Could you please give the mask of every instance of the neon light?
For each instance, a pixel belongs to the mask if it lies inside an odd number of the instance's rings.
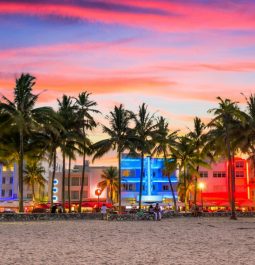
[[[148,184],[147,182],[148,188],[148,196],[151,196],[151,164],[150,157],[147,157],[147,175],[148,173],[147,178]]]
[[[250,199],[250,191],[249,176],[249,172],[248,163],[246,160],[246,171],[247,185],[247,191],[248,199]]]
[[[58,180],[59,179],[54,179],[54,183],[53,181],[54,185],[57,185],[59,183]]]

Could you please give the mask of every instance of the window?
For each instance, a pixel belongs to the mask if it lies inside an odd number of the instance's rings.
[[[135,191],[136,189],[136,188],[135,184],[129,184],[129,191]]]
[[[200,171],[199,173],[201,178],[208,178],[208,171]]]
[[[236,164],[236,168],[244,168],[244,161],[237,161]]]
[[[136,185],[134,184],[123,184],[123,190],[126,191],[135,191],[136,189]]]
[[[235,177],[241,177],[239,178],[244,177],[244,171],[236,171],[235,173]]]
[[[80,178],[78,177],[72,177],[71,180],[71,186],[79,186],[80,184]]]
[[[10,189],[9,192],[9,197],[12,197],[12,189]]]
[[[88,198],[88,192],[87,191],[83,191],[83,198]]]
[[[224,171],[214,171],[213,173],[213,177],[216,178],[225,178],[226,176],[226,172]]]
[[[2,184],[5,184],[6,182],[6,178],[4,176],[2,179]]]
[[[153,183],[152,190],[155,191],[156,189],[156,188],[154,184]]]
[[[10,177],[10,184],[13,184],[13,177]]]
[[[169,185],[163,185],[162,189],[163,187],[163,191],[168,191],[169,189]]]
[[[1,196],[1,197],[5,197],[5,190],[2,189]]]
[[[27,198],[30,199],[32,199],[32,194],[27,194]]]
[[[78,200],[79,198],[79,191],[71,191],[71,199],[74,200]]]

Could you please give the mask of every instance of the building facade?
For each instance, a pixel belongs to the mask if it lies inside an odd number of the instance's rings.
[[[142,193],[142,202],[156,202],[171,203],[173,200],[172,192],[171,191],[169,182],[168,177],[164,175],[163,171],[164,167],[164,158],[155,158],[148,156],[144,158],[144,165]],[[133,158],[123,155],[121,159],[122,191],[122,201],[127,203],[136,203],[139,199],[140,180],[141,170],[141,158]],[[177,176],[175,171],[170,177],[174,190],[175,198],[177,198]]]
[[[228,188],[229,184],[228,179],[228,161],[222,161],[211,165],[211,169],[200,167],[200,177],[198,181],[198,197],[200,201],[206,205],[211,206],[209,205],[228,206],[229,204],[229,199]],[[244,159],[236,157],[233,163],[234,167],[235,181],[235,198],[238,206],[252,206],[252,201],[255,201],[255,190],[254,183],[255,177],[251,173],[251,167],[248,162]]]
[[[13,201],[18,200],[18,168],[16,164],[11,165],[13,166],[8,166],[8,167],[1,164],[0,165],[0,201]],[[45,189],[40,189],[37,184],[36,186],[35,184],[35,192],[36,198],[44,199],[47,200],[48,187],[47,183],[44,188]],[[24,183],[23,186],[23,198],[25,201],[28,200],[32,200],[32,188]]]
[[[90,200],[95,200],[98,198],[95,192],[98,184],[101,180],[102,171],[108,167],[93,167],[89,166],[89,162],[86,160],[85,177],[83,192],[83,201]],[[80,193],[82,173],[82,165],[76,165],[71,169],[70,180],[70,186],[71,202],[78,202],[80,197]],[[54,182],[53,195],[54,193],[53,200],[55,202],[61,202],[62,198],[62,171],[57,171],[55,177]],[[68,170],[66,170],[65,175],[65,200],[68,201]],[[105,200],[106,202],[107,196],[107,190],[104,190],[100,196],[101,200]],[[51,193],[51,184],[52,172],[50,172],[49,189],[49,193],[48,195],[50,199]]]

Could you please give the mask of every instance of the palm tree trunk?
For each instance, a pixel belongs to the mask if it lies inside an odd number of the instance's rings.
[[[118,151],[118,155],[119,169],[119,197],[118,195],[119,199],[118,197],[119,201],[119,213],[121,213],[121,174],[122,176],[121,171],[121,153],[122,152]]]
[[[169,182],[172,195],[174,203],[174,210],[177,211],[177,207],[176,200],[173,187],[172,185],[171,178],[172,177],[168,176],[168,180]]]
[[[71,180],[70,182],[71,178],[71,158],[69,155],[69,161],[68,176],[68,201],[69,213],[71,213],[71,195],[70,186],[71,182],[70,184]]]
[[[81,182],[80,197],[78,213],[79,211],[81,214],[82,205],[83,197],[83,193],[85,178],[85,169],[86,165],[85,162],[86,156],[85,151],[84,149],[83,156],[83,162],[82,175]]]
[[[19,212],[24,212],[23,199],[23,169],[24,151],[24,146],[23,131],[24,130],[20,129],[20,142],[19,159],[19,171],[18,169],[19,177],[19,183],[18,181],[19,187]]]
[[[187,178],[186,180],[187,176],[187,168],[185,164],[184,165],[184,197],[185,203],[184,201],[185,205],[185,213],[188,209],[188,200],[187,195],[188,197],[187,190]]]
[[[176,200],[173,187],[172,185],[170,173],[168,176],[168,179],[172,195],[174,204],[174,210],[177,211],[177,207]],[[166,154],[164,151],[164,160],[166,166],[167,161]]]
[[[53,206],[53,192],[54,194],[53,190],[54,186],[54,182],[56,170],[56,150],[54,150],[53,157],[53,170],[52,174],[51,189],[51,209]]]
[[[231,171],[231,199],[232,197],[231,204],[231,219],[236,220],[237,220],[235,208],[235,166],[233,160],[234,162],[234,155],[233,155]]]
[[[139,210],[141,210],[142,198],[142,193],[143,183],[143,179],[144,163],[144,154],[142,150],[141,155],[141,170],[140,179],[140,183],[139,198]]]
[[[228,158],[229,168],[228,172],[230,172],[231,173],[230,178],[230,184],[231,182],[230,188],[231,188],[229,192],[230,192],[231,204],[231,215],[230,219],[234,220],[238,219],[236,218],[235,205],[235,177],[233,169],[232,160],[231,150],[229,137],[228,134],[228,129],[227,127],[226,138],[227,146]]]
[[[65,213],[65,152],[63,149],[63,155],[62,153],[63,161],[62,176],[62,201],[63,213]]]
[[[31,186],[32,190],[32,199],[34,203],[35,201],[35,188],[34,184],[35,186],[34,181]]]
[[[119,213],[121,213],[121,181],[122,177],[121,166],[121,153],[122,152],[118,151],[118,159],[119,173],[118,171],[119,175],[119,194],[118,192],[119,196],[118,194],[119,208]]]
[[[113,205],[113,186],[112,185],[114,184],[111,184],[110,187],[110,196],[111,202]]]
[[[194,205],[196,205],[197,201],[197,184],[198,180],[197,176],[195,176],[195,180],[194,195]],[[199,173],[199,167],[198,165],[196,169],[197,173],[198,175]]]
[[[80,192],[79,205],[78,212],[81,213],[83,197],[83,193],[85,177],[86,163],[85,164],[86,160],[85,162],[86,156],[86,144],[85,139],[86,135],[85,132],[85,128],[83,125],[83,165],[82,170],[81,187]]]

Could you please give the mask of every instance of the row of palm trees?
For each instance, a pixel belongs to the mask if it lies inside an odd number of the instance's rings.
[[[232,218],[235,219],[235,184],[233,160],[236,153],[240,151],[247,154],[255,166],[255,94],[245,97],[247,107],[245,111],[241,110],[236,102],[218,97],[219,106],[208,111],[214,116],[206,126],[197,116],[194,120],[194,128],[184,135],[177,131],[171,131],[165,118],[149,112],[148,106],[144,103],[140,106],[137,113],[125,109],[123,105],[117,106],[105,117],[109,125],[100,125],[106,138],[95,143],[90,142],[88,134],[99,125],[95,120],[94,114],[101,113],[97,109],[97,103],[89,98],[91,94],[87,92],[80,93],[76,99],[65,95],[58,102],[58,110],[56,111],[49,107],[34,108],[39,96],[35,95],[32,90],[35,84],[35,78],[28,74],[23,74],[16,80],[13,101],[3,96],[0,105],[0,158],[3,163],[18,162],[19,168],[19,210],[23,212],[23,201],[24,163],[34,159],[47,159],[52,167],[52,188],[55,176],[57,156],[62,155],[62,202],[65,202],[66,158],[68,162],[68,198],[70,211],[70,171],[72,162],[78,155],[83,157],[83,166],[81,180],[79,212],[81,209],[86,168],[85,165],[86,155],[92,156],[94,160],[100,158],[111,150],[116,150],[118,162],[118,195],[119,209],[121,209],[121,157],[123,153],[127,153],[131,156],[140,157],[141,161],[139,201],[139,208],[141,208],[144,158],[145,155],[155,155],[163,157],[165,162],[164,174],[168,179],[176,210],[176,200],[170,175],[178,168],[179,172],[179,180],[178,189],[180,197],[188,207],[189,192],[194,192],[194,202],[196,205],[197,195],[197,186],[200,166],[209,167],[211,162],[223,157],[228,159],[229,170],[229,199],[232,211]],[[51,195],[51,202],[53,205],[53,189]],[[110,193],[113,200],[113,189]]]

